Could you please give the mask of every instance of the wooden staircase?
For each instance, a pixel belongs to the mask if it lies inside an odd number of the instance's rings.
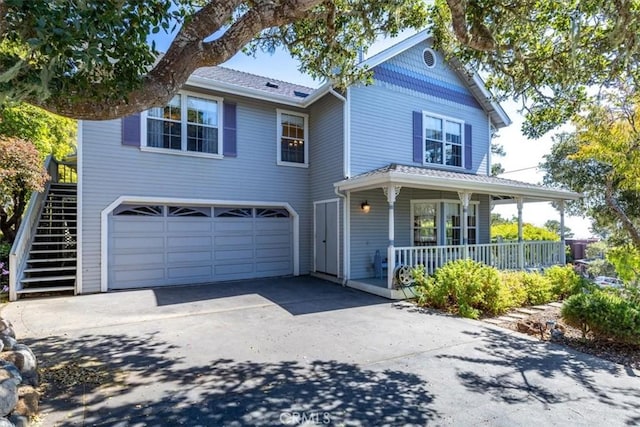
[[[40,212],[36,230],[31,243],[25,269],[19,279],[21,286],[17,291],[18,295],[35,293],[69,291],[75,291],[77,252],[77,183],[52,183],[46,196]]]

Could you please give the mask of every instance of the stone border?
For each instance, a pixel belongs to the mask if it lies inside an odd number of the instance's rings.
[[[28,346],[17,342],[11,322],[0,317],[0,427],[25,427],[30,425],[29,418],[37,415],[40,396],[36,388],[39,384],[37,368],[37,360],[34,354]]]

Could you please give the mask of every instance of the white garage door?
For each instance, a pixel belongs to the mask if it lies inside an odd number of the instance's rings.
[[[291,275],[293,270],[292,241],[292,221],[288,211],[283,208],[243,207],[217,207],[145,205],[121,205],[111,214],[109,226],[109,289],[117,289],[210,282]]]

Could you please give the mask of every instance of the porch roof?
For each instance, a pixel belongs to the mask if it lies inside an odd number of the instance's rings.
[[[539,185],[490,176],[426,168],[393,163],[338,182],[333,185],[340,191],[359,191],[393,185],[416,188],[433,189],[444,191],[468,191],[474,193],[492,195],[496,203],[512,203],[514,197],[521,197],[526,201],[576,200],[582,196],[577,193],[560,189],[554,189]]]

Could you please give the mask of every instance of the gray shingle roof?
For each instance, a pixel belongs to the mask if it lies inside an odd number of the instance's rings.
[[[414,166],[404,165],[392,163],[386,166],[352,177],[357,178],[370,176],[392,172],[408,174],[452,179],[480,183],[510,185],[525,188],[538,189],[547,187],[540,185],[502,178],[492,176],[480,175],[469,173],[455,172]]]
[[[289,97],[293,100],[298,101],[302,100],[312,93],[316,89],[271,78],[235,70],[219,66],[198,68],[192,75],[217,82],[235,85],[240,87],[254,89],[263,91],[267,94],[271,94]]]

